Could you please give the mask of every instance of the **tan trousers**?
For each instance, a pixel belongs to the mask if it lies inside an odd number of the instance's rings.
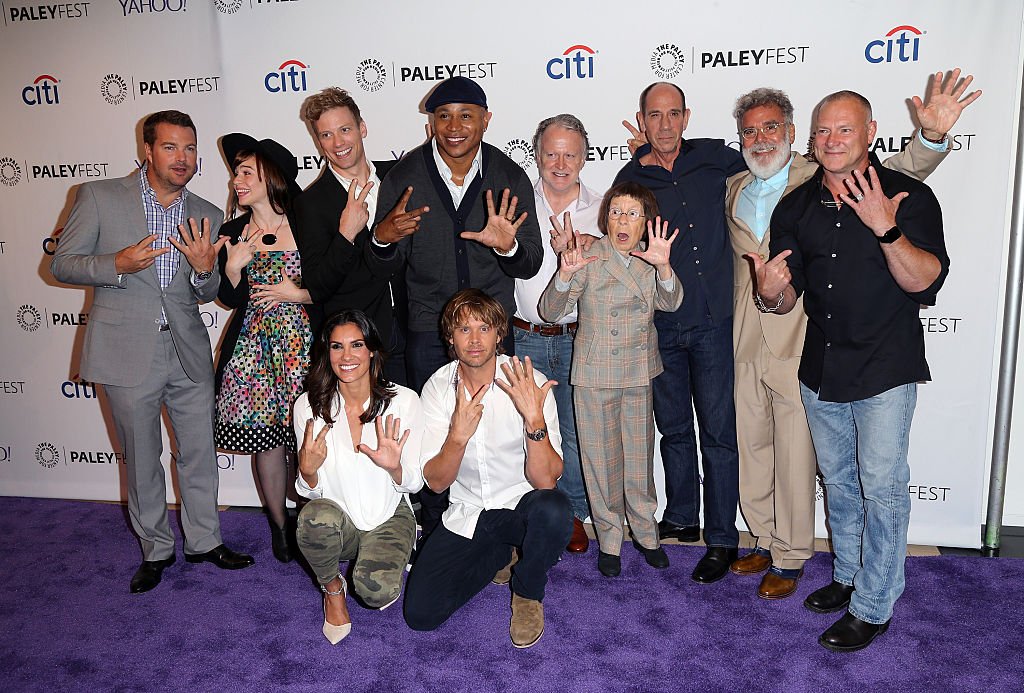
[[[623,518],[628,519],[632,535],[644,548],[657,548],[659,544],[656,521],[657,498],[653,475],[654,431],[652,391],[650,386],[623,388],[595,388],[576,386],[574,392],[577,420],[577,432],[581,461],[591,509],[591,515],[601,552],[619,556],[623,539]]]
[[[783,569],[799,569],[813,554],[814,538],[815,490],[816,460],[804,409],[801,401],[797,374],[800,358],[777,360],[762,343],[759,361],[735,363],[735,397],[740,480],[740,508],[750,530],[757,540],[757,547],[771,552],[773,566]]]

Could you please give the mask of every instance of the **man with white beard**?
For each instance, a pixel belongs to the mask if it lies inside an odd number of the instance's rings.
[[[819,165],[791,152],[795,136],[792,103],[782,91],[762,87],[738,98],[734,111],[744,159],[750,171],[733,176],[727,181],[726,213],[735,261],[734,321],[735,398],[740,480],[740,508],[756,543],[754,550],[732,563],[730,571],[743,576],[765,573],[758,589],[759,598],[780,600],[795,593],[804,562],[814,554],[815,457],[797,378],[807,319],[801,304],[785,315],[764,316],[776,307],[756,304],[751,265],[745,254],[755,253],[768,260],[770,216],[781,198],[814,175]],[[959,80],[960,70],[954,69],[948,81],[941,72],[934,75],[927,101],[913,99],[920,130],[903,151],[884,162],[885,166],[922,180],[932,172],[949,151],[947,135],[963,109],[981,95],[979,90],[960,100],[973,78]],[[835,611],[846,604],[817,604],[812,593],[805,604],[812,610]]]

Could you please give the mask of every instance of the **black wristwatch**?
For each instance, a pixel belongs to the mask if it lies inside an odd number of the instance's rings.
[[[893,226],[884,234],[878,237],[878,242],[884,244],[891,244],[902,236],[902,233],[898,227],[899,226]]]
[[[537,442],[543,441],[546,438],[548,430],[545,426],[534,431],[526,431],[526,436],[531,440]]]
[[[194,273],[196,283],[201,284],[209,279],[213,275],[213,271],[203,271],[199,272]]]

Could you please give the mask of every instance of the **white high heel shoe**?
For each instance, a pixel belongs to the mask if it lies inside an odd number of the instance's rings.
[[[323,607],[325,617],[322,631],[325,637],[332,645],[336,645],[342,640],[349,635],[352,629],[352,623],[340,625],[331,624],[327,621],[326,600],[327,595],[334,596],[344,595],[347,599],[347,583],[344,577],[339,575],[341,582],[341,589],[337,591],[328,591],[325,585],[320,585],[321,590],[325,594]]]

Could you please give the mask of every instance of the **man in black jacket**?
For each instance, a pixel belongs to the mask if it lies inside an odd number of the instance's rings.
[[[375,323],[390,354],[383,371],[390,380],[405,385],[407,381],[404,356],[405,290],[403,272],[371,274],[364,258],[363,247],[370,235],[366,225],[374,218],[380,182],[396,161],[370,162],[365,155],[363,142],[367,129],[356,103],[345,90],[331,86],[305,99],[300,112],[328,162],[318,179],[295,200],[296,240],[300,252],[303,284],[323,314],[314,317],[314,334],[321,318],[348,307],[363,310]]]

